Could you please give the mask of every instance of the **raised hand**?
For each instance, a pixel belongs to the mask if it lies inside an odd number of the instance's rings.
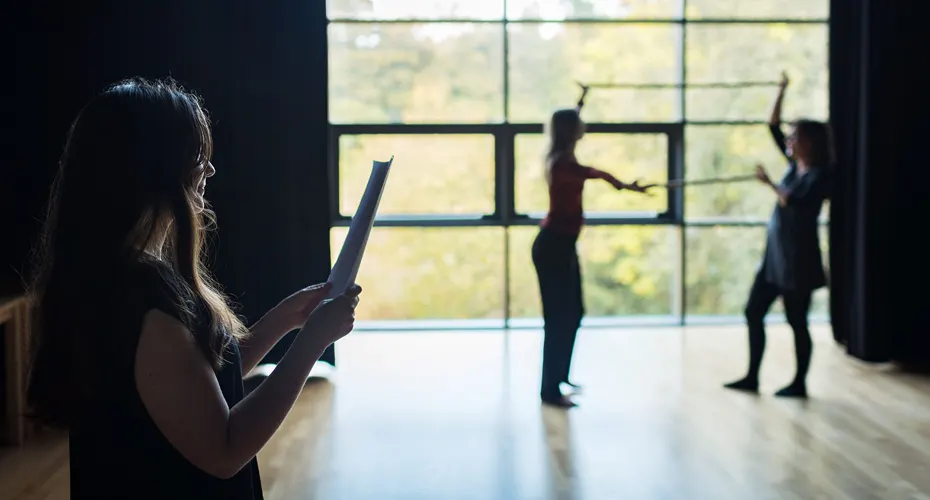
[[[305,288],[296,292],[284,299],[276,306],[267,313],[263,319],[283,331],[289,331],[299,328],[304,324],[311,313],[327,296],[331,288],[331,283],[322,283]]]
[[[580,86],[582,90],[582,93],[578,101],[577,100],[576,108],[579,112],[584,105],[585,98],[589,91],[590,87],[580,82],[576,81],[576,84]]]
[[[790,82],[790,81],[786,72],[782,70],[781,77],[779,84],[779,87],[782,91],[787,88]]]
[[[757,164],[755,171],[755,175],[758,180],[764,184],[771,185],[772,183],[765,169],[761,164]]]
[[[312,335],[330,344],[345,336],[354,329],[355,309],[359,302],[359,296],[361,289],[358,285],[354,285],[345,293],[330,300],[323,300],[312,312],[307,319],[305,328]]]
[[[580,82],[576,81],[575,83],[582,89],[582,98],[587,95],[591,87]]]

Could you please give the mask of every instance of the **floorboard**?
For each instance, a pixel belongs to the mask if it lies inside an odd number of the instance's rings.
[[[770,395],[794,376],[792,335],[785,326],[772,326],[762,373],[762,395],[757,397],[723,390],[720,385],[743,374],[747,358],[745,332],[742,327],[587,329],[580,332],[572,377],[586,386],[578,408],[568,412],[539,407],[538,390],[541,336],[537,331],[416,332],[356,333],[339,344],[339,369],[332,379],[310,383],[280,430],[258,457],[268,500],[289,499],[488,499],[600,500],[605,499],[912,499],[930,499],[930,380],[882,365],[868,365],[846,356],[824,327],[815,328],[815,351],[809,382],[809,401],[781,400]],[[0,449],[0,497],[25,500],[68,498],[67,444],[63,437],[48,434],[19,449]]]

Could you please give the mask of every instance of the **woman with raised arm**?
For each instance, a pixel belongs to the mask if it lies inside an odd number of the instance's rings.
[[[830,132],[827,123],[803,119],[795,122],[787,139],[781,129],[781,111],[784,94],[789,82],[787,76],[783,74],[778,96],[768,125],[776,144],[788,160],[788,169],[781,181],[775,185],[761,165],[757,166],[757,178],[774,192],[777,201],[768,226],[765,253],[751,289],[745,312],[749,336],[749,370],[744,378],[725,385],[731,389],[757,392],[759,371],[766,342],[764,319],[775,300],[781,296],[788,322],[794,333],[797,368],[794,380],[775,395],[787,397],[807,397],[806,378],[812,355],[812,342],[808,326],[808,315],[813,292],[827,284],[819,241],[818,220],[824,200],[829,197],[829,174],[833,161]]]
[[[532,259],[537,272],[541,292],[544,323],[544,339],[541,390],[542,401],[547,404],[565,408],[574,407],[575,403],[561,392],[560,384],[564,383],[577,389],[568,379],[576,335],[584,313],[582,285],[576,242],[583,225],[582,191],[587,179],[600,179],[608,182],[617,189],[644,193],[653,185],[625,184],[606,172],[579,164],[575,156],[575,146],[585,133],[585,125],[579,116],[588,90],[584,87],[576,108],[556,111],[552,116],[549,126],[549,144],[546,160],[546,175],[549,197],[549,211],[540,226],[540,230],[532,246]]]
[[[352,330],[360,288],[325,302],[330,285],[311,286],[283,300],[252,327],[246,329],[202,264],[202,247],[212,215],[204,198],[206,183],[214,174],[210,125],[197,97],[171,83],[133,79],[114,85],[92,100],[80,113],[71,128],[53,189],[33,287],[35,337],[37,344],[27,393],[33,417],[43,423],[69,430],[71,498],[196,498],[261,499],[262,493],[256,456],[292,408],[313,365],[326,347]],[[273,374],[246,397],[241,379],[285,333],[300,328],[299,336]]]

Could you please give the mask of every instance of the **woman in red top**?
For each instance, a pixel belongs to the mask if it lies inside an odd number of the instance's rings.
[[[582,194],[585,181],[589,179],[603,179],[618,189],[645,193],[652,185],[625,184],[602,170],[580,165],[575,156],[575,144],[584,136],[585,126],[579,115],[588,89],[585,88],[576,108],[556,111],[552,116],[549,128],[550,142],[546,160],[550,207],[532,247],[532,257],[537,273],[541,292],[544,322],[544,338],[541,395],[543,403],[566,408],[576,406],[569,398],[561,393],[560,384],[565,383],[577,389],[568,379],[572,354],[576,336],[584,311],[580,270],[576,247],[577,239],[583,224]]]

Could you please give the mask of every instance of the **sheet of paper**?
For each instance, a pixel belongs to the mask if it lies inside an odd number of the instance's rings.
[[[328,281],[334,285],[329,296],[332,298],[342,294],[355,283],[356,278],[376,215],[380,201],[393,160],[393,156],[386,162],[374,161],[368,183],[351,222],[347,235],[336,261],[331,271]]]

